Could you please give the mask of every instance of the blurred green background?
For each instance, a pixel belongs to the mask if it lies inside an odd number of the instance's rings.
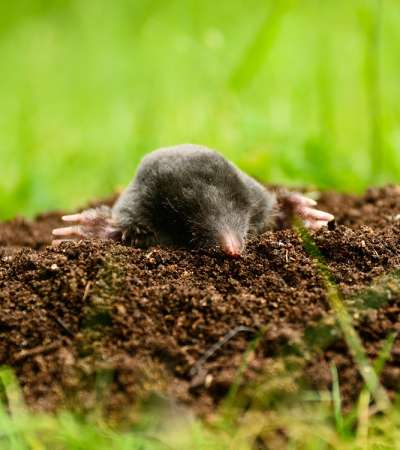
[[[218,149],[250,173],[264,180],[292,185],[309,184],[322,188],[359,191],[369,185],[400,180],[400,8],[398,0],[263,0],[232,1],[156,0],[17,0],[0,4],[0,218],[32,214],[54,208],[73,209],[91,199],[109,194],[130,181],[142,155],[156,147],[188,142],[200,143]]]

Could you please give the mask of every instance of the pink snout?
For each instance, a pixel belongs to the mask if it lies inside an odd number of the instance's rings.
[[[230,231],[225,232],[221,233],[221,241],[220,243],[222,251],[226,254],[232,257],[237,257],[241,256],[243,248],[243,243],[241,239],[234,233]]]

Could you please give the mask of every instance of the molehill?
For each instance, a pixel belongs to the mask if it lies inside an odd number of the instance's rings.
[[[337,366],[344,405],[348,407],[355,401],[362,385],[362,380],[327,298],[325,282],[313,257],[304,248],[301,237],[292,229],[266,233],[249,244],[244,257],[232,259],[215,250],[172,250],[160,248],[141,250],[109,242],[66,242],[56,247],[49,246],[52,229],[60,225],[61,212],[39,215],[34,221],[18,218],[0,224],[0,364],[12,367],[17,376],[27,403],[34,410],[54,411],[60,408],[90,409],[100,402],[110,415],[132,410],[132,405],[154,394],[173,400],[200,414],[211,413],[239,378],[241,399],[251,399],[260,387],[267,393],[260,402],[283,401],[310,389],[321,391],[331,389],[331,363]],[[336,215],[336,226],[316,232],[313,236],[371,360],[375,359],[389,336],[400,329],[400,281],[400,186],[368,190],[362,197],[336,193],[323,193],[319,207]],[[392,399],[400,387],[400,340],[396,338],[380,379]],[[245,371],[240,379],[237,374],[245,359]]]

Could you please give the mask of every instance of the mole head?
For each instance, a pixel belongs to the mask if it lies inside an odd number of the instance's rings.
[[[233,192],[225,193],[211,187],[209,187],[206,198],[200,202],[199,206],[191,221],[191,227],[192,243],[198,247],[218,247],[226,254],[233,257],[239,257],[242,253],[245,247],[245,242],[249,228],[250,216],[250,205],[246,195],[242,192],[238,193]]]

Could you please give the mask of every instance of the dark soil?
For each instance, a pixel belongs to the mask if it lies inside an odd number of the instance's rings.
[[[49,246],[51,229],[60,225],[60,213],[49,213],[31,221],[20,218],[0,224],[0,362],[15,369],[28,405],[34,410],[54,410],[58,408],[90,409],[100,400],[108,412],[119,414],[128,406],[154,392],[176,400],[203,414],[211,413],[238,377],[239,367],[247,361],[241,384],[241,398],[252,398],[263,407],[275,401],[284,401],[308,389],[331,390],[331,363],[337,366],[344,403],[348,406],[356,400],[362,381],[327,299],[325,282],[314,259],[303,247],[302,240],[294,230],[268,232],[249,244],[245,255],[239,259],[228,259],[215,250],[199,251],[160,249],[141,250],[107,242],[67,242],[55,247]],[[329,268],[371,360],[376,359],[389,334],[400,330],[400,284],[397,270],[400,266],[400,187],[371,189],[362,197],[326,192],[319,201],[322,208],[336,215],[338,224],[313,236]],[[389,358],[381,375],[381,380],[392,399],[400,387],[400,340],[396,338]],[[254,396],[253,387],[262,384],[262,395]]]

